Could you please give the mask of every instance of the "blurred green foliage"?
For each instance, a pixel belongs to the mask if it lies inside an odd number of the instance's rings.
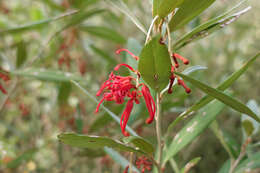
[[[124,168],[114,162],[112,158],[104,153],[110,154],[112,150],[78,149],[72,148],[58,141],[57,135],[63,132],[77,132],[77,133],[112,137],[116,139],[122,138],[118,124],[104,111],[98,114],[94,113],[96,105],[93,101],[74,85],[68,82],[72,80],[79,81],[86,90],[94,96],[100,85],[117,63],[130,61],[125,54],[119,56],[114,53],[116,49],[124,47],[132,48],[134,53],[140,53],[140,45],[144,44],[145,36],[128,17],[134,14],[139,26],[147,30],[152,18],[150,1],[126,0],[124,2],[132,13],[128,16],[107,1],[91,0],[21,0],[8,1],[0,0],[0,69],[11,73],[11,80],[6,82],[0,82],[8,91],[7,95],[0,93],[0,172],[6,173],[17,172],[31,173],[36,172],[51,172],[55,173],[64,172],[123,172]],[[208,70],[193,72],[191,76],[213,87],[217,86],[225,80],[227,76],[241,68],[242,64],[257,53],[260,49],[260,26],[259,19],[260,4],[257,0],[253,0],[248,3],[254,8],[243,16],[239,20],[206,38],[192,43],[178,50],[183,56],[189,58],[191,66],[198,65],[205,66]],[[200,173],[217,172],[230,157],[221,145],[221,139],[228,140],[227,144],[239,148],[245,139],[245,134],[242,130],[242,124],[237,112],[225,108],[217,119],[223,136],[207,130],[198,137],[175,157],[176,162],[183,167],[191,160],[196,157],[201,157],[201,161],[190,171]],[[202,92],[188,83],[192,90],[192,94],[188,95],[180,88],[174,87],[174,95],[166,96],[162,105],[163,112],[163,131],[166,132],[169,124],[184,110],[195,103],[204,96]],[[260,100],[260,69],[260,59],[254,62],[243,76],[229,88],[229,92],[244,103],[252,99],[259,110]],[[233,7],[238,1],[219,0],[198,17],[172,35],[173,43],[185,34],[206,21],[222,14]],[[152,145],[156,143],[153,129],[153,125],[146,125],[144,119],[148,113],[143,102],[139,107],[135,107],[128,124],[141,136],[145,137]],[[254,134],[253,139],[253,144],[249,146],[248,153],[252,155],[260,149],[259,143],[260,137]],[[107,107],[117,115],[121,114],[123,106],[105,103]],[[175,127],[173,135],[183,127],[188,120],[184,120]],[[165,172],[172,172],[168,164]],[[237,156],[236,149],[233,148],[232,153]],[[127,158],[129,153],[120,153]],[[128,71],[119,71],[127,75]]]

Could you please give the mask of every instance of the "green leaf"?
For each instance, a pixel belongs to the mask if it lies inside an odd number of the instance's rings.
[[[82,11],[73,16],[72,17],[69,21],[69,22],[66,23],[60,31],[57,32],[60,32],[66,29],[67,28],[72,27],[70,26],[75,26],[83,22],[87,19],[97,14],[104,12],[104,10],[100,9],[91,9],[93,10]]]
[[[245,121],[242,121],[242,125],[243,129],[245,132],[247,136],[251,136],[253,134],[254,128],[254,127],[251,121],[247,120],[243,120]]]
[[[223,131],[220,129],[218,124],[217,121],[214,121],[211,125],[210,127],[213,132],[218,139],[219,141],[227,152],[229,154],[230,158],[232,158],[234,159],[238,157],[240,151],[240,147],[236,140],[229,134],[227,132]]]
[[[35,154],[38,150],[36,149],[30,149],[26,151],[15,159],[8,163],[7,166],[9,168],[16,168],[20,165],[25,161],[31,160]]]
[[[153,0],[153,8],[152,13],[153,11],[153,17],[155,17],[158,13],[158,11],[160,4],[162,0]]]
[[[78,155],[82,157],[86,157],[84,156],[88,157],[93,158],[101,157],[105,156],[106,153],[102,150],[98,149],[93,149],[85,148],[85,149],[79,152]]]
[[[226,161],[222,166],[218,172],[219,173],[228,173],[230,169],[231,160],[230,159]]]
[[[230,76],[222,83],[217,87],[218,90],[223,91],[225,90],[235,82],[250,66],[251,65],[253,64],[260,54],[260,52],[248,60],[239,70],[235,72]],[[170,124],[167,131],[167,134],[174,128],[176,124],[191,113],[198,110],[203,107],[209,103],[215,98],[208,95],[201,99],[195,104],[189,108],[179,116],[178,115],[177,119]]]
[[[113,148],[104,147],[104,151],[109,155],[110,155],[110,156],[115,162],[119,164],[124,168],[125,168],[130,165],[129,161],[127,160],[117,152],[112,149]],[[132,165],[133,171],[139,173],[141,172],[136,168],[136,167]]]
[[[258,152],[252,155],[248,155],[248,158],[243,159],[238,165],[233,172],[236,173],[242,173],[251,172],[249,173],[257,172],[257,171],[260,167],[260,152]],[[230,168],[230,163],[231,163],[230,159],[225,162],[225,163],[218,172],[219,173],[225,173],[229,172]]]
[[[170,30],[173,31],[174,31],[180,28],[189,22],[205,10],[213,3],[216,1],[214,0],[184,0],[184,1],[180,6],[178,10],[169,23]]]
[[[3,30],[0,30],[0,35],[7,34],[11,34],[23,32],[32,30],[37,29],[38,29],[44,26],[48,26],[48,24],[52,22],[68,16],[74,15],[78,13],[78,11],[74,10],[75,11],[71,11],[60,15],[59,16],[46,19],[31,23],[22,25],[23,26],[19,26]]]
[[[207,94],[215,98],[237,111],[242,113],[246,114],[260,123],[260,118],[250,109],[245,105],[239,101],[230,96],[227,95],[220,90],[215,89],[197,80],[183,74],[176,72],[177,75],[181,77],[185,80],[191,83],[198,88]]]
[[[185,166],[181,171],[181,173],[188,173],[191,168],[198,164],[198,163],[201,159],[201,157],[196,157],[198,158],[195,158],[188,162]]]
[[[117,61],[113,58],[106,52],[98,48],[92,44],[91,46],[90,44],[90,47],[94,52],[105,60],[109,62],[110,63],[115,64],[116,62]]]
[[[246,0],[241,2],[233,8],[225,13],[217,17],[210,20],[203,24],[202,24],[191,31],[176,41],[177,42],[173,44],[173,49],[176,50],[177,50],[183,47],[192,42],[200,39],[210,35],[212,33],[221,29],[227,25],[230,24],[240,17],[240,16],[245,13],[250,9],[248,8],[247,8],[234,14],[230,15],[229,14],[239,7],[242,3],[248,1]]]
[[[58,95],[58,103],[61,105],[67,103],[69,97],[72,89],[72,86],[70,82],[63,82],[59,84]]]
[[[126,42],[125,38],[120,34],[113,29],[107,28],[108,27],[98,26],[80,26],[80,28],[81,30],[89,33],[90,34],[94,35],[103,39],[112,41],[116,43],[123,44]]]
[[[35,68],[30,68],[28,69],[18,70],[10,72],[11,75],[15,75],[20,76],[34,78],[41,80],[47,81],[58,82],[69,82],[72,80],[80,81],[84,81],[84,79],[79,76],[77,76],[71,73],[59,71],[43,69]]]
[[[174,11],[174,9],[182,3],[183,3],[184,0],[160,0],[159,3],[158,11],[156,15],[155,13],[155,17],[158,13],[159,17],[163,18],[167,16],[170,13]]]
[[[63,133],[59,135],[58,134],[58,139],[62,142],[73,147],[84,148],[97,149],[107,147],[112,148],[123,151],[132,152],[140,154],[144,154],[141,150],[133,148],[124,144],[120,142],[107,137],[95,136],[82,135],[78,134],[70,133]]]
[[[163,161],[163,163],[165,163],[176,154],[183,148],[191,142],[199,135],[215,120],[217,116],[224,107],[224,106],[225,105],[218,101],[214,101],[214,102],[210,104],[202,110],[190,121],[178,132],[167,149],[164,154]]]
[[[124,1],[120,0],[112,0],[114,1],[108,0],[104,0],[107,2],[111,5],[116,8],[116,11],[119,11],[125,14],[137,27],[139,29],[145,34],[147,34],[146,28],[145,27],[139,20],[135,15],[132,10],[130,10],[126,4],[125,5]]]
[[[22,41],[18,43],[17,48],[16,64],[16,68],[18,68],[22,66],[26,60],[27,58],[27,56],[26,43]]]
[[[256,134],[259,130],[260,124],[256,121],[250,117],[249,117],[244,114],[243,113],[241,119],[243,130],[244,130],[244,134],[248,135],[246,136],[250,136]],[[250,100],[247,104],[247,105],[256,115],[260,116],[260,110],[258,106],[258,105],[255,100]]]
[[[135,145],[135,147],[139,148],[142,152],[149,154],[153,154],[154,150],[154,148],[152,144],[148,142],[144,139],[140,137],[134,136],[129,136],[131,137],[127,137],[123,138],[123,142],[127,144],[131,143]]]
[[[141,76],[146,83],[152,88],[157,91],[160,91],[166,87],[169,81],[169,80],[171,65],[170,57],[166,45],[160,43],[160,37],[159,35],[155,37],[147,44],[146,44],[142,51],[140,55],[140,59],[138,65],[138,71],[140,72]]]
[[[182,73],[187,75],[196,71],[200,70],[204,70],[209,69],[207,67],[198,65],[194,65],[196,66],[192,66],[185,69]]]
[[[241,162],[237,167],[234,172],[237,173],[242,173],[249,172],[246,170],[249,170],[253,172],[253,170],[258,168],[259,170],[260,166],[260,152],[258,152],[256,153],[251,156],[250,156],[246,159]]]

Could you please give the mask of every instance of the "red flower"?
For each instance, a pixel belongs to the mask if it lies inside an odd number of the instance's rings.
[[[176,53],[173,53],[171,57],[172,57],[175,64],[175,66],[172,65],[171,68],[171,73],[169,86],[168,91],[169,94],[173,93],[172,92],[172,87],[174,83],[175,78],[176,78],[174,74],[175,68],[178,68],[179,66],[177,59],[181,60],[185,65],[188,65],[189,64],[189,60]],[[186,93],[190,93],[191,91],[191,89],[187,87],[187,86],[184,82],[184,81],[179,78],[178,78],[177,82],[179,83],[177,84],[183,86],[184,90],[185,88]]]
[[[10,79],[9,74],[8,76],[7,72],[3,73],[4,72],[0,72],[0,79],[1,79],[5,82],[9,81]],[[0,90],[3,94],[7,94],[7,92],[5,88],[3,87],[1,83],[0,84]],[[2,70],[1,68],[0,70]]]
[[[135,78],[131,76],[122,76],[116,75],[112,72],[110,73],[109,78],[109,79],[102,84],[101,87],[96,94],[96,96],[100,96],[104,90],[105,91],[103,97],[98,104],[96,110],[97,113],[103,101],[113,101],[117,103],[118,104],[123,104],[126,98],[127,99],[128,99],[125,109],[122,114],[120,124],[122,132],[124,136],[129,136],[129,133],[125,131],[126,126],[132,110],[134,105],[134,103],[138,104],[140,103],[139,98],[143,96],[149,113],[150,115],[148,119],[146,121],[147,124],[152,123],[155,113],[156,109],[155,108],[155,103],[151,95],[148,87],[144,84],[134,84],[134,82],[139,83],[137,82],[136,82],[140,76],[139,72],[135,70],[130,66],[127,64],[118,64],[114,69],[115,71],[119,70],[119,68],[123,66],[136,73],[137,74],[137,78]],[[131,54],[134,58],[138,60],[139,58],[127,50],[125,49],[121,49],[116,52],[119,53],[122,51],[126,51]],[[140,92],[139,87],[142,87]]]
[[[142,173],[144,173],[147,169],[147,171],[151,171],[152,162],[148,160],[148,158],[144,156],[142,156],[138,158],[136,162],[136,164],[137,168],[142,169]]]

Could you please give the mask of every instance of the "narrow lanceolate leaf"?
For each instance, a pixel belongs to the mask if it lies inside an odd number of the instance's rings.
[[[173,31],[174,31],[180,28],[189,22],[205,10],[213,3],[216,1],[214,0],[184,0],[184,1],[180,6],[178,10],[169,23],[170,30]]]
[[[128,146],[125,144],[107,137],[95,136],[82,135],[78,134],[70,133],[64,133],[59,135],[58,134],[58,139],[62,142],[73,147],[84,148],[97,149],[106,147],[113,148],[117,150],[131,152],[142,154],[144,153],[138,149]]]
[[[207,94],[222,102],[235,110],[242,113],[246,114],[260,123],[260,118],[250,109],[245,105],[239,101],[230,96],[227,95],[220,90],[215,89],[197,80],[183,74],[176,72],[177,75],[181,77],[185,80],[191,83],[198,88]]]
[[[217,90],[223,91],[225,90],[235,82],[242,74],[246,72],[246,71],[255,61],[260,55],[260,52],[257,54],[244,64],[239,70],[235,72],[230,76],[222,83],[217,87]],[[177,123],[183,119],[191,113],[198,110],[206,105],[211,102],[215,98],[208,95],[201,99],[195,104],[189,108],[179,116],[178,117],[175,121],[172,122],[168,128],[167,132],[170,133]]]
[[[147,34],[147,32],[144,26],[138,19],[135,15],[122,0],[118,0],[110,1],[112,0],[107,0],[105,1],[109,3],[118,10],[125,14],[142,32],[146,34]]]
[[[173,49],[176,50],[177,50],[183,47],[192,42],[200,39],[210,35],[212,33],[221,29],[230,24],[240,17],[243,13],[244,14],[250,10],[250,7],[246,8],[245,9],[231,15],[229,14],[239,7],[242,3],[242,2],[227,12],[217,17],[212,19],[201,25],[197,27],[188,33],[186,34],[178,40],[177,41],[177,42],[173,44]]]
[[[206,107],[202,110],[190,121],[178,132],[167,149],[165,153],[163,158],[163,162],[165,163],[182,149],[191,142],[199,135],[215,120],[217,116],[224,107],[224,104],[218,101],[216,101]]]
[[[98,26],[81,26],[80,28],[81,30],[86,32],[92,35],[94,35],[103,39],[112,41],[116,43],[123,44],[126,42],[125,38],[114,30],[106,27]]]
[[[26,69],[9,72],[12,74],[10,75],[15,75],[20,76],[33,78],[41,80],[56,82],[69,82],[72,80],[80,81],[84,81],[84,79],[79,76],[75,75],[71,73],[65,72],[60,71],[43,69],[33,68],[28,68],[30,69]]]
[[[210,127],[212,131],[218,139],[220,143],[221,143],[223,147],[227,152],[229,155],[229,157],[234,159],[238,157],[240,151],[240,147],[239,145],[233,137],[226,132],[219,128],[219,126],[216,120],[212,123],[211,123]]]
[[[196,166],[201,159],[201,157],[196,157],[198,158],[195,158],[188,162],[185,166],[181,171],[181,173],[187,173],[195,166]]]
[[[105,147],[104,146],[104,150],[114,161],[122,166],[122,168],[125,168],[130,165],[130,162],[116,151],[111,148]],[[134,172],[139,173],[141,172],[133,165],[132,164],[132,168]]]
[[[69,82],[63,82],[59,84],[58,93],[58,97],[57,99],[59,104],[62,105],[68,103],[68,101],[70,94],[72,90],[72,84]]]
[[[16,55],[17,53],[16,60],[16,68],[18,68],[22,66],[25,62],[27,58],[27,54],[26,43],[22,41],[18,43],[17,47],[17,51]]]
[[[72,26],[75,26],[85,21],[85,20],[98,14],[104,12],[104,10],[100,9],[94,9],[92,10],[82,11],[73,16],[72,17],[62,28],[62,29],[58,31],[58,33]]]
[[[155,37],[147,44],[145,46],[142,50],[140,56],[140,58],[138,66],[138,71],[140,72],[141,76],[148,85],[152,88],[157,91],[160,91],[166,87],[169,81],[171,63],[168,51],[166,45],[160,43],[160,37],[159,35]]]
[[[143,152],[148,154],[152,154],[154,152],[154,148],[153,145],[144,139],[140,137],[134,136],[129,136],[131,137],[127,137],[123,138],[123,142],[127,144],[131,143],[132,144],[136,147],[140,149]]]
[[[180,5],[184,0],[160,0],[159,6],[158,8],[158,12],[157,12],[159,17],[163,18],[167,16],[170,13],[174,11],[176,7]]]
[[[90,47],[93,51],[95,53],[105,60],[106,61],[112,64],[116,64],[116,60],[109,55],[110,54],[106,52],[99,48],[94,45],[90,45]]]
[[[259,132],[260,124],[250,117],[249,117],[244,114],[242,114],[241,120],[243,128],[244,134],[248,136],[248,137],[252,135],[257,134],[258,130]],[[254,100],[250,100],[247,104],[247,105],[255,114],[259,116],[260,119],[260,110],[256,101]]]
[[[75,14],[79,12],[75,10],[70,12],[69,12],[59,15],[59,16],[46,19],[31,23],[22,25],[23,26],[19,26],[3,30],[0,30],[0,35],[7,34],[19,33],[20,32],[29,31],[35,29],[37,29],[43,26],[48,26],[48,24],[59,19],[63,18],[67,16],[75,15]]]

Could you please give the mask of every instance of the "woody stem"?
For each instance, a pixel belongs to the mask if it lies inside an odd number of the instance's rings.
[[[160,95],[158,92],[156,95],[156,118],[155,116],[156,124],[156,133],[157,137],[158,155],[157,161],[158,165],[158,172],[161,173],[161,167],[162,149],[163,149],[161,137],[162,137],[161,132],[161,124],[160,107]]]

